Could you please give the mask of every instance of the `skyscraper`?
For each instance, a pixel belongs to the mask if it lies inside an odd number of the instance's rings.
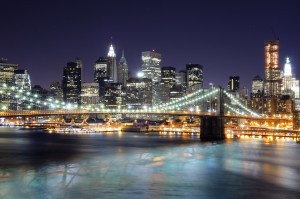
[[[142,62],[142,72],[144,73],[144,77],[147,78],[151,79],[153,84],[158,83],[160,82],[161,78],[161,54],[154,51],[154,50],[152,51],[148,51],[142,52],[142,58],[141,56]]]
[[[126,86],[126,82],[128,79],[128,67],[126,59],[124,55],[124,51],[122,51],[122,57],[120,59],[118,67],[118,82],[124,84],[122,85]]]
[[[299,80],[298,80],[293,76],[292,72],[292,68],[291,63],[289,58],[287,56],[286,60],[286,64],[285,62],[284,68],[282,80],[282,94],[287,95],[288,95],[293,98],[299,98]]]
[[[265,42],[264,46],[265,56],[265,78],[264,93],[265,97],[279,97],[281,94],[281,80],[280,76],[279,59],[279,40],[275,40],[273,41],[269,41]]]
[[[166,84],[169,88],[172,88],[175,84],[176,77],[175,74],[176,74],[175,69],[174,67],[162,67],[161,74],[161,81]]]
[[[8,87],[9,86],[13,86],[14,84],[14,71],[18,69],[18,64],[11,64],[7,63],[7,60],[1,59],[0,62],[0,83],[6,83]]]
[[[111,44],[109,48],[108,57],[108,74],[111,79],[113,83],[117,83],[118,81],[118,75],[116,59],[116,55],[114,51],[113,45]]]
[[[192,92],[199,89],[203,87],[203,66],[199,64],[187,64],[186,66],[187,76],[187,80],[188,92]]]
[[[64,67],[63,72],[63,80],[62,84],[63,90],[63,98],[65,102],[72,103],[76,103],[80,105],[81,101],[81,75],[82,65],[78,64],[79,63],[77,59],[76,62],[68,62],[66,67]]]
[[[239,83],[239,76],[230,76],[229,79],[228,87],[228,91],[232,92],[236,92],[238,91],[240,86]]]

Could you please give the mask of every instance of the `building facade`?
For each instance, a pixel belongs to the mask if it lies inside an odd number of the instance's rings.
[[[112,81],[114,83],[118,83],[118,71],[116,59],[116,53],[115,53],[113,45],[111,44],[109,48],[109,51],[107,56],[108,58],[108,73],[109,71],[108,75]]]
[[[231,76],[229,77],[228,90],[230,92],[235,92],[239,91],[240,85],[240,80],[239,76]]]
[[[81,86],[81,105],[94,105],[99,104],[99,84],[96,82],[83,82]]]
[[[274,97],[280,97],[281,95],[281,82],[279,62],[279,40],[275,40],[273,41],[269,41],[265,42],[264,46],[265,62],[265,77],[264,92],[264,96],[269,98]]]
[[[82,71],[81,65],[80,65],[76,62],[68,62],[66,67],[64,67],[63,72],[63,79],[62,83],[63,93],[63,100],[67,103],[77,103],[79,106],[81,102],[81,69]]]
[[[203,66],[199,64],[188,64],[186,65],[187,79],[187,91],[189,92],[193,92],[202,88],[203,88]]]
[[[161,79],[161,54],[154,51],[154,50],[152,51],[148,51],[142,52],[142,58],[141,56],[142,64],[142,72],[144,73],[144,77],[152,80],[152,83],[159,83]]]

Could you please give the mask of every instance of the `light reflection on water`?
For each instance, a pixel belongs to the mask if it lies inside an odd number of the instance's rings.
[[[299,198],[300,176],[300,144],[292,142],[272,142],[261,140],[227,140],[223,142],[211,142],[201,143],[198,136],[193,136],[126,133],[121,134],[117,133],[85,135],[52,135],[39,132],[0,128],[0,198],[153,198],[289,198]]]

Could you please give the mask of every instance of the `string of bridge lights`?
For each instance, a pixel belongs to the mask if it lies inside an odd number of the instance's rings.
[[[193,104],[196,102],[200,101],[205,98],[209,97],[214,94],[218,92],[218,89],[213,89],[213,90],[205,94],[201,96],[195,96],[200,93],[202,93],[203,94],[204,90],[199,90],[189,94],[181,98],[179,98],[165,104],[163,104],[156,106],[152,107],[155,109],[169,110],[173,110],[175,109],[179,110],[179,108],[188,105]]]
[[[105,109],[103,104],[97,107],[93,107],[90,105],[80,106],[75,103],[66,103],[66,102],[51,98],[49,98],[43,101],[39,99],[41,97],[37,94],[34,94],[27,90],[19,89],[13,86],[8,88],[7,84],[2,84],[2,87],[0,87],[0,94],[6,94],[18,100],[27,101],[31,103],[27,106],[28,110],[32,108],[32,105],[43,106],[49,107],[51,109],[64,109],[68,110],[75,109],[83,109],[91,111],[97,111],[116,112],[120,112],[121,107],[118,107],[118,109]],[[165,104],[161,104],[157,106],[150,107],[146,107],[146,105],[143,109],[137,110],[131,110],[129,109],[125,112],[137,112],[150,111],[154,112],[175,110],[180,111],[180,108],[184,106],[193,104],[213,95],[217,93],[220,89],[213,88],[213,90],[206,92],[206,94],[204,90],[199,90],[189,94],[185,96],[174,100]],[[243,109],[250,114],[255,116],[259,116],[258,114],[252,111],[246,107],[230,94],[224,91],[225,95],[229,97],[232,104],[232,101]],[[238,109],[232,107],[227,104],[224,104],[226,108],[227,108],[234,112],[243,115],[246,114]],[[8,108],[4,106],[0,108],[5,111]]]
[[[232,100],[234,102],[243,109],[252,115],[258,117],[259,117],[261,116],[257,113],[256,113],[245,106],[240,102],[239,101],[239,100],[234,97],[229,93],[225,91],[223,91],[226,96],[230,98],[230,100]]]

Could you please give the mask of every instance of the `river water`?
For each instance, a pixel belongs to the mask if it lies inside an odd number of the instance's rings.
[[[171,198],[287,198],[300,198],[300,144],[292,141],[272,141],[255,139],[241,140],[228,140],[220,142],[199,142],[199,136],[152,133],[148,134],[130,133],[112,133],[77,135],[51,134],[36,130],[22,130],[15,128],[0,128],[0,198],[15,199],[31,198],[44,199],[68,198],[72,199],[83,198]]]

